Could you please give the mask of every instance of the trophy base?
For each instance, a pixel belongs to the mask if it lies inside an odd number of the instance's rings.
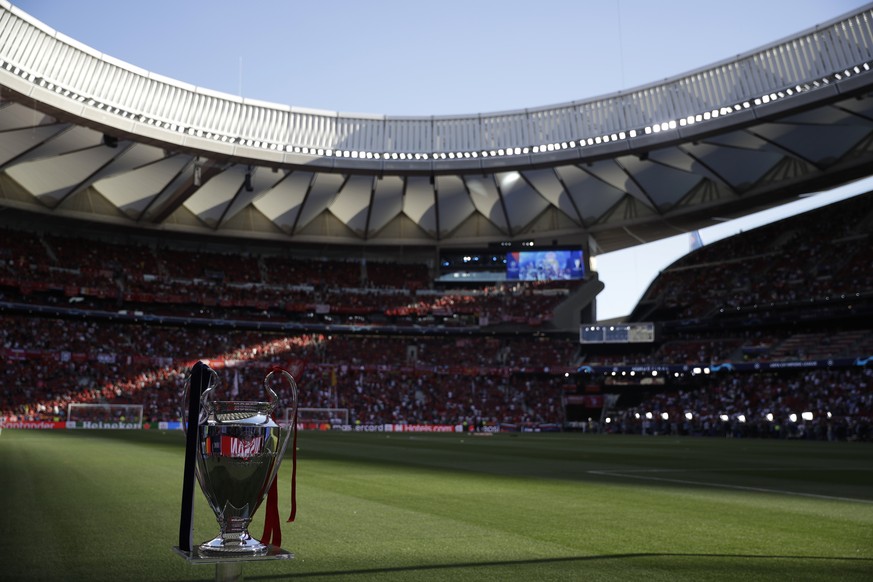
[[[215,564],[215,582],[242,582],[244,579],[242,571],[243,562],[250,562],[266,560],[289,560],[295,558],[294,554],[277,546],[267,544],[265,553],[259,555],[240,553],[202,554],[200,548],[196,546],[190,551],[183,550],[177,546],[172,547],[173,551],[185,559],[189,564],[198,565]]]
[[[198,547],[199,553],[209,555],[249,555],[256,556],[266,554],[268,550],[267,546],[258,540],[251,537],[247,531],[240,534],[234,535],[224,535],[220,534],[211,540],[201,543]]]
[[[172,547],[173,551],[182,557],[188,562],[192,564],[218,564],[226,562],[239,562],[269,560],[287,560],[294,559],[295,555],[289,551],[274,545],[266,545],[264,553],[256,554],[239,552],[235,553],[227,552],[218,552],[204,553],[199,546],[195,546],[189,551],[183,550],[177,546]]]

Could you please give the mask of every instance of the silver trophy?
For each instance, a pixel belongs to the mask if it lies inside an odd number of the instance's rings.
[[[203,555],[226,556],[256,556],[266,554],[270,547],[249,535],[248,528],[256,511],[263,501],[277,473],[286,448],[296,428],[295,424],[283,429],[273,420],[273,413],[280,401],[269,383],[275,372],[281,374],[290,386],[293,410],[296,419],[297,399],[297,386],[295,380],[287,371],[275,368],[267,374],[264,380],[264,389],[269,401],[236,401],[216,400],[215,392],[219,382],[215,371],[207,367],[210,376],[209,383],[202,395],[197,431],[195,474],[202,490],[217,519],[220,529],[219,535],[199,545],[198,552]]]

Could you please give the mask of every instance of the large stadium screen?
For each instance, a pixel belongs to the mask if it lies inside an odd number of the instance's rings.
[[[506,280],[542,281],[559,280],[577,280],[585,278],[585,267],[583,253],[581,249],[565,250],[550,249],[541,251],[524,251],[506,252]]]

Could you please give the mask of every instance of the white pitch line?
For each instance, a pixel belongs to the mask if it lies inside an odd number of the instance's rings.
[[[600,471],[595,470],[587,472],[598,475],[634,479],[667,482],[681,484],[706,486],[716,488],[739,490],[795,496],[869,504],[873,504],[872,500],[815,494],[784,490],[717,483],[659,477],[627,474],[629,472],[607,471]],[[682,470],[644,470],[650,472],[664,472],[668,471],[679,472]]]

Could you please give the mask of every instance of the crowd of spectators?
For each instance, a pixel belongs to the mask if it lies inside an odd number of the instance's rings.
[[[873,367],[853,367],[852,368],[803,370],[776,373],[732,374],[712,376],[689,387],[659,391],[637,406],[616,409],[605,426],[607,432],[650,435],[744,437],[869,441],[873,440]]]
[[[213,363],[223,379],[224,388],[240,398],[257,398],[267,366],[278,363],[300,378],[301,406],[312,408],[347,408],[360,422],[475,422],[531,423],[559,422],[562,414],[560,396],[578,347],[571,342],[510,338],[350,336],[314,334],[288,335],[250,331],[134,325],[105,322],[1,316],[0,351],[5,360],[0,398],[0,417],[19,419],[65,419],[69,403],[143,404],[146,421],[177,420],[184,378],[197,359]],[[412,402],[414,407],[407,409],[399,404]]]
[[[0,418],[65,420],[69,403],[142,404],[146,422],[176,419],[186,374],[196,360],[209,360],[235,398],[257,398],[267,367],[278,362],[299,377],[302,407],[347,409],[352,423],[411,423],[522,426],[567,425],[565,397],[582,390],[608,393],[611,380],[579,387],[573,374],[579,366],[712,365],[724,362],[857,359],[859,365],[836,369],[820,366],[766,373],[715,374],[692,385],[680,381],[639,387],[649,395],[640,404],[607,407],[611,423],[599,425],[607,432],[871,440],[871,369],[862,363],[873,355],[873,329],[858,317],[848,325],[805,307],[824,297],[848,295],[862,305],[873,292],[873,195],[867,195],[706,246],[667,269],[648,290],[635,313],[645,312],[660,322],[705,321],[712,325],[673,329],[650,345],[582,346],[569,335],[537,331],[578,283],[508,282],[481,287],[437,287],[426,262],[389,264],[371,260],[306,258],[252,252],[169,248],[160,245],[77,240],[57,234],[0,229],[0,299],[17,306],[0,315]],[[722,312],[760,304],[793,306],[804,322],[778,326],[755,324],[727,327],[718,323]],[[292,332],[253,330],[262,320],[375,323],[346,335],[315,326]],[[95,310],[180,315],[186,323],[100,318]],[[379,333],[379,324],[407,324],[405,332]],[[21,306],[53,306],[53,314],[36,316]],[[490,325],[510,322],[517,328],[486,332]],[[444,333],[453,323],[476,329]]]
[[[683,257],[660,274],[644,295],[637,310],[656,320],[711,317],[745,308],[765,309],[775,305],[808,303],[814,301],[873,293],[873,194],[867,194],[758,228],[743,234],[711,243]]]
[[[104,322],[5,316],[0,317],[0,350],[5,362],[0,392],[0,417],[16,420],[65,420],[69,403],[142,404],[146,423],[178,419],[186,375],[195,361],[204,360],[215,366],[222,380],[221,390],[229,397],[249,400],[261,397],[262,382],[269,365],[278,363],[299,378],[301,407],[347,409],[352,423],[373,424],[398,423],[529,427],[565,425],[564,396],[575,391],[574,362],[578,360],[578,344],[549,337],[401,336],[300,334],[292,336],[251,331],[132,325]],[[652,434],[741,436],[870,440],[873,402],[871,367],[857,367],[838,370],[822,369],[768,373],[714,375],[692,386],[664,387],[637,406],[613,410],[609,424],[600,425],[609,432]],[[694,347],[682,341],[677,346]]]
[[[172,248],[144,244],[128,244],[98,240],[80,240],[59,235],[0,229],[0,295],[10,301],[55,305],[73,302],[82,308],[138,310],[161,315],[201,316],[205,318],[236,317],[245,319],[310,321],[314,319],[335,323],[433,323],[485,327],[508,323],[538,325],[551,319],[553,310],[578,283],[511,282],[463,288],[436,288],[426,262],[390,262],[359,259],[314,259],[262,253]]]

